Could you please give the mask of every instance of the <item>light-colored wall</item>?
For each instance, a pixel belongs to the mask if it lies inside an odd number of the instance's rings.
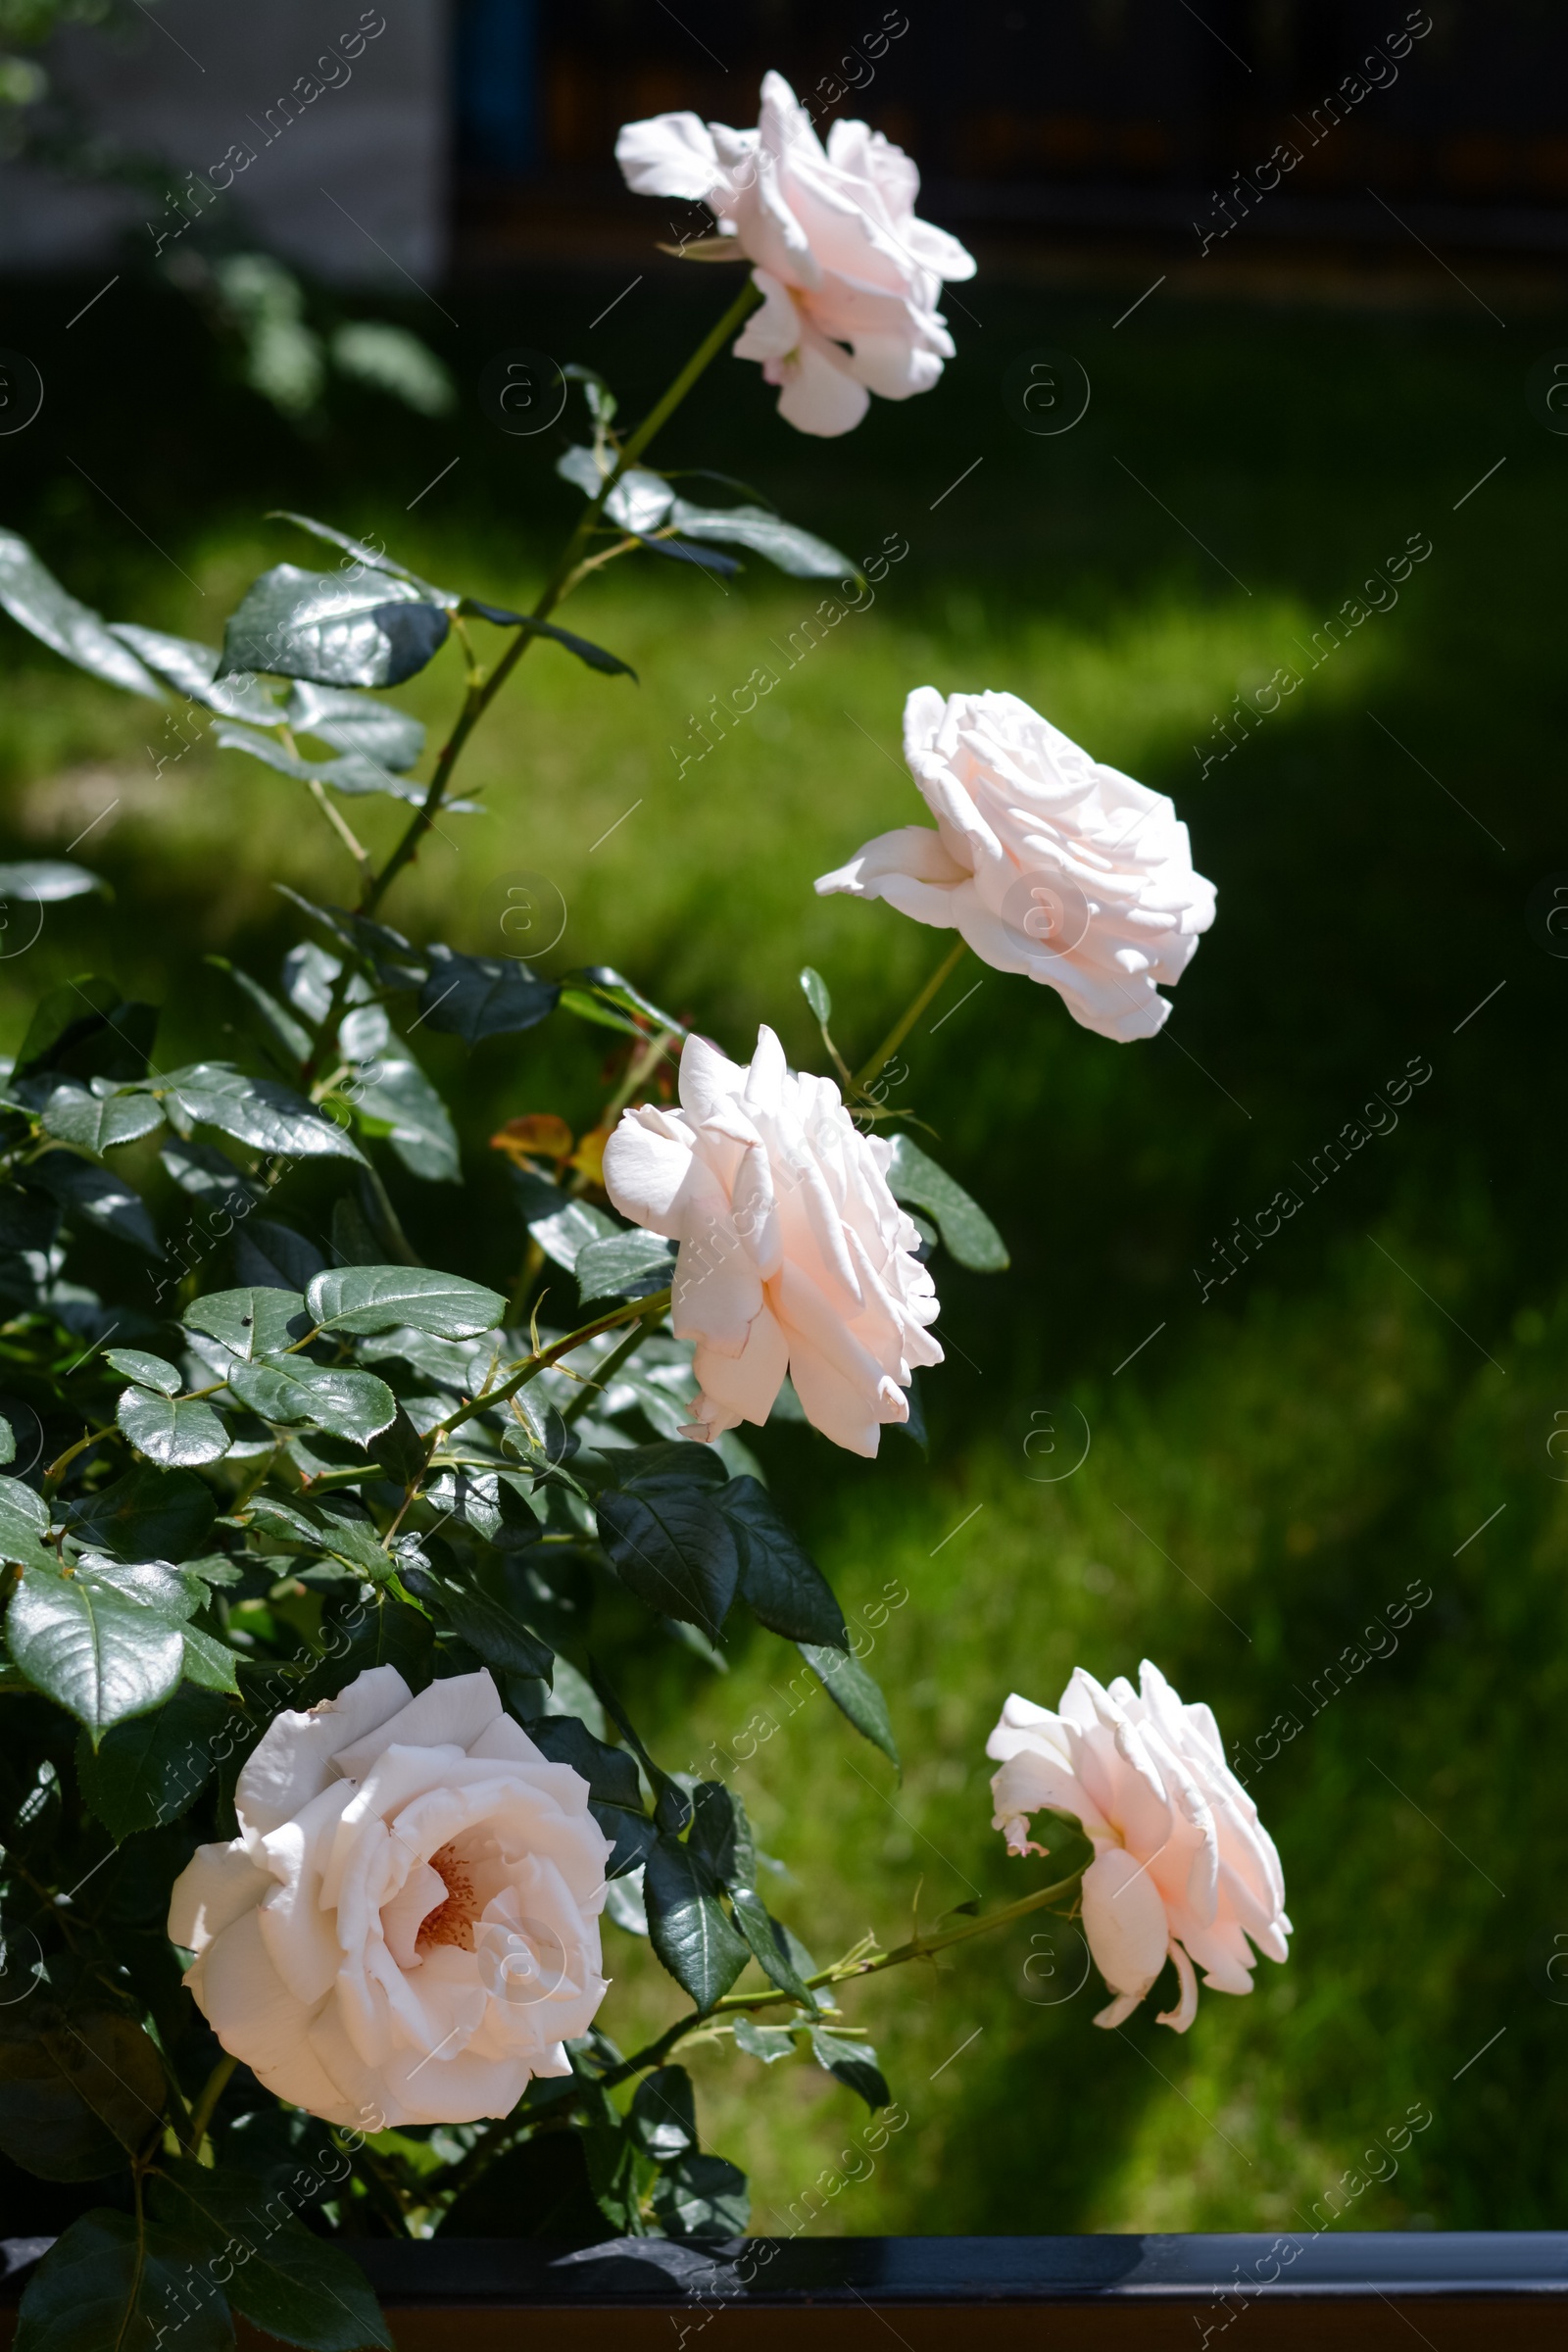
[[[449,70],[448,0],[152,0],[127,36],[75,29],[60,35],[45,59],[52,80],[79,100],[95,129],[169,167],[169,194],[209,198],[186,174],[194,173],[235,221],[237,232],[322,277],[342,283],[408,287],[400,269],[424,285],[439,277],[445,265]],[[116,258],[125,229],[150,257],[161,228],[168,260],[182,213],[173,206],[8,165],[0,167],[0,270],[37,270],[93,266]],[[235,147],[255,154],[221,193],[222,159]]]

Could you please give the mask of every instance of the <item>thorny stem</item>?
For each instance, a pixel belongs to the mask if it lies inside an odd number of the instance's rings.
[[[665,1309],[661,1305],[655,1314],[646,1316],[630,1330],[627,1336],[597,1369],[593,1379],[584,1383],[578,1394],[564,1407],[561,1418],[568,1426],[586,1411],[595,1398],[608,1391],[620,1367],[653,1333],[662,1319]]]
[[[670,1305],[670,1294],[667,1289],[649,1298],[625,1302],[598,1317],[545,1348],[535,1350],[506,1383],[477,1396],[439,1423],[429,1433],[431,1440],[439,1440],[473,1416],[508,1400],[535,1378],[600,1333],[647,1318],[662,1317]]]
[[[808,1989],[832,1986],[916,1959],[928,1958],[943,1950],[1057,1902],[1077,1888],[1083,1873],[1076,1871],[1064,1880],[1034,1892],[1005,1907],[937,1935],[916,1936],[888,1951],[849,1956],[804,1980]],[[761,1992],[725,1995],[707,2010],[696,2010],[675,2022],[662,2035],[599,2079],[607,2088],[660,2064],[682,2037],[721,2017],[783,2004],[800,2007],[794,1997],[771,1987]]]
[[[876,1051],[856,1074],[854,1085],[860,1092],[892,1056],[956,967],[966,951],[967,943],[960,939],[900,1017]]]

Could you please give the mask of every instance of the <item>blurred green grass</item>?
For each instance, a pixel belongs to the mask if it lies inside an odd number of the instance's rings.
[[[1560,2225],[1568,1989],[1547,1972],[1568,1941],[1568,1840],[1561,1810],[1564,1509],[1546,1444],[1567,1401],[1560,1073],[1564,973],[1526,931],[1530,890],[1568,861],[1561,799],[1561,447],[1529,420],[1522,373],[1562,328],[1542,315],[1505,337],[1477,315],[1149,304],[1120,331],[1121,293],[1053,295],[979,281],[942,387],[831,445],[780,427],[754,370],[720,363],[654,454],[745,476],[858,559],[899,533],[910,554],[707,759],[677,772],[689,718],[769,658],[821,593],[754,566],[725,592],[667,564],[619,568],[566,616],[636,664],[642,685],[594,678],[549,647],[534,652],[465,765],[490,813],[446,823],[387,910],[416,935],[491,948],[510,876],[541,872],[563,893],[568,927],[546,966],[611,959],[741,1054],[765,1018],[806,1067],[821,1056],[795,976],[810,960],[828,977],[845,1050],[863,1054],[944,950],[933,933],[809,888],[872,833],[921,813],[897,755],[902,699],[914,683],[1016,690],[1102,757],[1175,796],[1221,906],[1157,1042],[1121,1049],[1075,1029],[1054,996],[967,964],[909,1047],[910,1092],[941,1154],[1004,1226],[1015,1268],[989,1282],[937,1263],[950,1361],[926,1382],[930,1457],[893,1434],[873,1468],[788,1428],[760,1440],[771,1477],[853,1614],[906,1589],[874,1640],[906,1765],[902,1781],[818,1699],[788,1712],[791,1651],[741,1633],[719,1677],[673,1647],[656,1668],[655,1753],[681,1766],[779,1720],[735,1777],[787,1879],[772,1899],[823,1960],[870,1927],[888,1943],[973,1893],[1000,1902],[1040,1882],[991,1832],[984,1740],[1008,1688],[1053,1703],[1076,1661],[1107,1679],[1149,1655],[1249,1743],[1414,1579],[1434,1599],[1255,1781],[1285,1862],[1297,1946],[1245,2002],[1207,1994],[1185,2040],[1139,2017],[1102,2035],[1073,1935],[1034,1922],[850,1991],[910,2122],[808,2226],[866,2231],[1295,2227],[1414,2100],[1435,2119],[1344,2227]],[[505,444],[468,404],[458,423],[416,424],[363,404],[306,442],[214,380],[185,314],[147,296],[66,366],[67,288],[12,305],[52,390],[38,428],[0,444],[0,515],[105,611],[210,638],[254,572],[311,548],[261,511],[285,503],[384,537],[416,568],[493,598],[524,595],[572,506],[549,471],[558,437]],[[78,678],[8,627],[0,745],[5,855],[60,851],[116,801],[77,851],[115,881],[116,905],[59,908],[32,952],[0,964],[5,1042],[44,984],[95,963],[167,1004],[164,1053],[225,1047],[204,953],[221,948],[267,978],[295,929],[271,883],[344,896],[348,864],[304,798],[236,756],[195,750],[155,777],[160,713]],[[475,1053],[430,1038],[424,1056],[461,1115],[473,1205],[404,1186],[410,1228],[429,1252],[493,1275],[521,1248],[489,1130],[524,1108],[595,1109],[599,1046],[563,1023]],[[822,2172],[853,2169],[862,2111],[815,2069],[705,2048],[693,2054],[709,2141],[752,2172],[758,2228],[796,2228]],[[715,304],[672,270],[594,334],[600,281],[546,277],[508,298],[469,288],[448,351],[464,380],[516,339],[603,365],[637,415]],[[1418,530],[1434,556],[1242,751],[1200,776],[1211,721]],[[1200,1305],[1192,1269],[1417,1054],[1434,1078],[1235,1280]],[[1005,366],[1042,339],[1076,352],[1095,384],[1084,423],[1057,440],[1025,437],[1002,406]],[[627,2046],[681,2006],[642,1947],[611,1929],[609,2028]],[[1055,1485],[1024,1449],[1036,1409],[1086,1417],[1089,1457]],[[400,697],[435,726],[459,693],[451,653]],[[351,803],[372,845],[391,839],[395,815]]]

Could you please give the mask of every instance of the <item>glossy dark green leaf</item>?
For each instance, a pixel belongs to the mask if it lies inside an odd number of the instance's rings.
[[[727,2160],[709,2154],[689,2153],[664,2170],[655,2187],[653,2201],[655,2216],[671,2238],[729,2240],[744,2237],[750,2222],[751,2206],[746,2176]]]
[[[176,1398],[135,1386],[123,1390],[118,1402],[116,1416],[119,1427],[133,1446],[152,1460],[168,1468],[193,1467],[220,1459],[227,1452],[231,1440],[221,1420],[209,1403],[195,1398]]]
[[[74,1152],[60,1147],[30,1163],[25,1171],[28,1184],[49,1193],[71,1221],[82,1220],[160,1258],[163,1249],[151,1218],[138,1193],[122,1178],[96,1163],[76,1156]]]
[[[357,565],[410,582],[433,601],[455,607],[460,600],[455,593],[434,586],[381,550],[337,528],[293,510],[270,510],[269,518],[289,521],[312,536],[338,547],[355,559]]]
[[[114,1091],[112,1083],[100,1080],[88,1087],[70,1081],[54,1090],[41,1114],[44,1131],[59,1139],[99,1153],[148,1134],[163,1123],[165,1112],[151,1094]]]
[[[154,699],[164,700],[160,685],[132,653],[112,634],[100,615],[71,596],[40,562],[28,544],[14,532],[0,529],[0,605],[24,628],[59,655],[101,679]]]
[[[235,1366],[229,1374],[230,1391],[265,1420],[276,1423],[308,1423],[363,1446],[392,1423],[397,1411],[396,1399],[386,1384],[370,1373],[320,1366],[299,1355],[277,1354]]]
[[[49,1531],[50,1515],[48,1506],[41,1495],[16,1476],[0,1476],[0,1560],[25,1565],[39,1558],[39,1542]]]
[[[232,2262],[224,2288],[237,2312],[270,2334],[313,2352],[359,2352],[359,2347],[391,2347],[392,2340],[363,2270],[341,2249],[310,2231],[270,2193],[267,2181],[223,2165],[214,2171],[183,2158],[165,2157],[151,2185],[152,2210],[158,2219],[209,2254],[221,2253],[231,2242],[249,2252]]]
[[[183,1628],[182,1673],[185,1680],[211,1692],[237,1695],[236,1654],[225,1642],[189,1625]]]
[[[571,1271],[584,1249],[599,1241],[613,1238],[620,1229],[604,1212],[581,1200],[567,1199],[558,1193],[560,1207],[547,1206],[544,1189],[549,1180],[527,1177],[524,1171],[514,1172],[514,1182],[529,1186],[523,1200],[523,1215],[531,1234],[552,1262]]]
[[[306,1298],[314,1320],[322,1330],[368,1334],[405,1326],[450,1340],[474,1338],[499,1326],[507,1304],[499,1293],[463,1278],[420,1267],[385,1266],[327,1268],[311,1282]]]
[[[670,1287],[676,1255],[672,1245],[659,1236],[634,1228],[589,1243],[578,1252],[572,1269],[577,1279],[580,1302],[585,1306],[604,1298],[648,1297]]]
[[[125,1559],[182,1560],[201,1550],[210,1533],[217,1506],[209,1488],[190,1471],[167,1471],[145,1463],[93,1494],[74,1497],[62,1507],[73,1534],[83,1544]]]
[[[834,1647],[801,1642],[797,1645],[837,1705],[858,1732],[884,1752],[897,1767],[902,1765],[883,1692],[868,1671],[850,1652]]]
[[[86,868],[63,859],[0,860],[0,899],[18,899],[32,905],[59,903],[94,893],[110,897],[114,896],[109,882]]]
[[[123,999],[116,982],[89,973],[50,990],[39,1000],[18,1053],[13,1077],[17,1081],[48,1069],[84,1079],[100,1075],[119,1081],[145,1077],[158,1016],[156,1007]]]
[[[257,1288],[270,1287],[289,1293],[301,1293],[325,1263],[323,1252],[312,1242],[281,1222],[254,1216],[236,1230],[233,1242],[233,1271],[245,1285]]]
[[[252,670],[342,687],[382,687],[400,683],[423,667],[444,643],[450,626],[447,611],[429,601],[412,581],[378,572],[353,582],[343,573],[318,574],[283,564],[257,579],[227,622],[220,677]]]
[[[113,1723],[155,1707],[172,1692],[182,1673],[183,1647],[180,1627],[165,1615],[137,1603],[110,1586],[81,1573],[69,1577],[40,1566],[27,1567],[13,1594],[5,1623],[11,1656],[31,1685],[78,1719],[96,1741]]]
[[[386,1047],[361,1065],[353,1090],[356,1114],[388,1132],[393,1151],[411,1172],[426,1181],[459,1182],[462,1174],[457,1135],[442,1099],[401,1040],[389,1033]]]
[[[524,1727],[546,1757],[568,1764],[590,1783],[590,1811],[613,1848],[606,1866],[606,1877],[614,1882],[643,1864],[658,1832],[644,1810],[635,1762],[629,1751],[603,1742],[574,1716],[530,1717]],[[559,1660],[555,1671],[559,1680],[562,1669]]]
[[[1004,1270],[1011,1261],[997,1228],[961,1187],[912,1143],[906,1134],[892,1138],[892,1156],[886,1179],[896,1199],[927,1209],[937,1222],[945,1246],[959,1263],[974,1271],[995,1272]]]
[[[191,1303],[182,1318],[189,1327],[215,1338],[243,1361],[273,1354],[304,1336],[312,1328],[304,1298],[298,1293],[265,1288],[250,1287],[205,1295]]]
[[[318,1551],[330,1554],[374,1580],[384,1580],[393,1572],[394,1562],[381,1546],[373,1522],[363,1516],[350,1516],[342,1497],[287,1498],[263,1492],[250,1504],[253,1521],[268,1532],[308,1544]]]
[[[734,1530],[709,1494],[683,1479],[657,1476],[639,1480],[635,1488],[612,1488],[599,1494],[596,1506],[601,1541],[620,1580],[658,1613],[697,1625],[711,1641],[717,1641],[735,1592],[739,1571],[739,1553]]]
[[[702,508],[677,497],[669,510],[667,521],[691,539],[741,545],[762,556],[792,576],[853,579],[857,568],[850,559],[828,543],[760,507],[745,505],[727,509]]]
[[[795,2055],[797,2048],[793,2031],[785,2027],[759,2025],[743,2015],[736,2018],[733,2031],[736,2047],[769,2065]]]
[[[349,1134],[302,1096],[273,1081],[252,1077],[220,1063],[200,1063],[181,1070],[159,1082],[172,1115],[183,1124],[209,1124],[257,1150],[291,1157],[342,1156],[362,1161],[363,1155]]]
[[[845,1649],[849,1640],[842,1612],[829,1585],[756,1478],[744,1476],[730,1480],[722,1490],[717,1502],[736,1534],[740,1551],[739,1590],[761,1623],[788,1639]]]
[[[153,1390],[166,1396],[176,1396],[185,1384],[178,1368],[162,1358],[136,1348],[117,1348],[104,1351],[103,1362],[142,1387]]]
[[[357,693],[299,681],[291,688],[285,714],[294,733],[312,736],[329,745],[335,753],[364,755],[381,768],[400,774],[414,766],[422,755],[426,733],[422,723],[409,713]]]
[[[643,1886],[652,1942],[657,1957],[701,2010],[708,2010],[731,1987],[749,1958],[749,1948],[725,1915],[710,1877],[702,1861],[671,1837],[657,1838],[647,1857]]]
[[[111,632],[152,668],[190,699],[222,716],[266,725],[278,723],[282,715],[279,690],[257,678],[237,677],[215,683],[220,656],[216,648],[133,624],[111,623]]]
[[[877,2063],[876,2052],[869,2044],[840,2039],[819,2026],[811,2026],[808,2030],[811,2046],[819,2064],[837,2080],[858,2093],[873,2111],[892,2102],[892,2095]]]
[[[197,2271],[177,2242],[154,2224],[139,2242],[136,2224],[128,2215],[98,2208],[72,2223],[27,2281],[21,2306],[15,2352],[157,2352],[166,2341],[178,2345],[178,2352],[228,2352],[234,2340],[227,2303],[205,2266]]]
[[[105,1734],[96,1751],[84,1734],[77,1744],[76,1765],[78,1784],[88,1808],[119,1842],[131,1835],[177,1820],[195,1800],[216,1770],[215,1741],[232,1714],[220,1694],[184,1683],[161,1708],[116,1725]]]
[[[226,1216],[230,1223],[245,1216],[265,1195],[265,1189],[220,1150],[206,1143],[176,1139],[164,1143],[159,1152],[160,1162],[177,1187],[217,1215]]]
[[[628,2129],[644,2154],[664,2165],[699,2147],[694,2087],[688,2071],[680,2065],[663,2065],[648,2073],[638,2084],[628,2114]]]
[[[463,613],[476,615],[497,625],[521,627],[526,633],[538,635],[559,643],[594,670],[607,675],[627,675],[637,682],[637,674],[630,664],[594,643],[557,625],[465,597],[460,610]]]
[[[30,1999],[0,2012],[0,2149],[27,2169],[53,2180],[96,2180],[124,2163],[125,2153],[139,2150],[159,2128],[168,2095],[157,2049],[138,2024],[124,2014],[96,2006],[67,2011],[41,1989]]]
[[[232,722],[219,721],[214,728],[219,748],[242,752],[277,772],[298,781],[320,783],[349,798],[384,794],[415,807],[422,803],[427,789],[380,761],[369,748],[355,748],[326,759],[308,759],[272,736]],[[465,799],[450,798],[443,803],[446,813],[473,813],[480,805]]]
[[[427,1602],[487,1666],[499,1673],[547,1679],[555,1653],[528,1629],[506,1600],[485,1588],[476,1575],[466,1578],[412,1568],[404,1570],[403,1583],[418,1598]]]
[[[521,963],[510,957],[492,958],[463,955],[434,943],[428,948],[429,974],[420,993],[420,1020],[427,1027],[461,1036],[471,1046],[490,1036],[518,1034],[534,1027],[555,1010],[562,994],[560,983],[539,980]]]

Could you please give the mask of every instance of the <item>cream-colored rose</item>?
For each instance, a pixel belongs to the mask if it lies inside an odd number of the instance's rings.
[[[734,346],[736,357],[761,361],[766,381],[782,388],[778,411],[796,428],[819,436],[842,435],[862,418],[872,393],[899,400],[933,386],[955,347],[937,308],[943,281],[971,277],[975,261],[954,237],[915,218],[919,172],[902,151],[861,122],[834,122],[825,149],[786,80],[771,71],[763,77],[760,126],[740,132],[681,111],[627,124],[618,133],[615,155],[634,192],[703,201],[748,259],[764,301]]]
[[[737,1066],[703,1038],[688,1037],[680,1061],[680,1111],[646,1106],[625,1113],[604,1152],[605,1182],[613,1204],[632,1221],[680,1244],[671,1293],[675,1335],[697,1342],[693,1367],[701,1389],[686,1435],[707,1440],[742,1422],[764,1423],[788,1371],[808,1420],[840,1446],[868,1457],[877,1452],[881,1425],[906,1422],[911,1369],[942,1361],[942,1350],[927,1329],[940,1312],[930,1277],[915,1255],[919,1234],[887,1188],[891,1145],[857,1131],[830,1080],[789,1072],[777,1036],[764,1025],[750,1068]]]
[[[221,2042],[276,2096],[336,2124],[374,2129],[507,2116],[534,2075],[566,2075],[565,2039],[584,2034],[605,1993],[599,1930],[609,1844],[588,1809],[588,1784],[567,1765],[548,1761],[504,1710],[487,1671],[433,1683],[416,1698],[394,1667],[363,1672],[334,1701],[276,1717],[241,1772],[234,1800],[241,1833],[231,1843],[201,1846],[173,1886],[169,1936],[197,1955],[184,1981]]]
[[[1120,1677],[1106,1690],[1081,1668],[1073,1673],[1057,1714],[1013,1693],[986,1746],[1001,1768],[992,1780],[995,1820],[1013,1853],[1048,1851],[1029,1839],[1029,1817],[1043,1808],[1076,1817],[1096,1848],[1082,1884],[1083,1926],[1092,1957],[1116,1997],[1094,2021],[1104,2028],[1119,2026],[1150,1990],[1169,1955],[1181,1982],[1178,2006],[1157,2021],[1185,2033],[1197,2013],[1196,1962],[1211,1989],[1240,1994],[1252,1990],[1253,1945],[1276,1962],[1287,1959],[1290,1928],[1279,1855],[1250,1799],[1227,1766],[1218,1728],[1206,1704],[1185,1704],[1155,1666],[1143,1661],[1140,1691]]]
[[[817,880],[816,891],[883,899],[914,919],[957,931],[980,957],[999,970],[1026,975],[1058,990],[1078,1023],[1120,1042],[1154,1035],[1171,1009],[1155,985],[1176,983],[1215,915],[1215,888],[1193,868],[1188,833],[1169,800],[1092,758],[1015,695],[989,692],[949,696],[923,686],[910,693],[905,710],[905,755],[916,783],[937,821],[936,829],[911,825],[874,838],[847,865]]]

